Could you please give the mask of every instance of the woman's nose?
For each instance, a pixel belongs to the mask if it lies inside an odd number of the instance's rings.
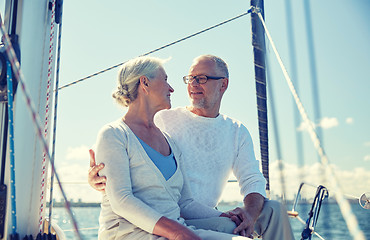
[[[169,85],[169,89],[171,93],[175,91],[174,90],[171,85]]]

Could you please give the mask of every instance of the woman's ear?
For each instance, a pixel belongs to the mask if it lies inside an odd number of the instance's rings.
[[[147,87],[148,87],[149,84],[148,83],[149,81],[147,77],[145,76],[141,76],[139,79],[141,84],[142,84]]]
[[[143,88],[143,90],[147,92],[148,91],[149,83],[149,79],[145,76],[141,76],[139,79],[141,87]]]
[[[145,76],[141,76],[139,79],[141,87],[145,93],[148,93],[149,79]]]

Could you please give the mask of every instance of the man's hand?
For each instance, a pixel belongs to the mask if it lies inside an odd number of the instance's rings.
[[[253,238],[252,235],[254,231],[254,225],[263,207],[264,200],[263,196],[257,193],[251,193],[246,196],[244,200],[244,208],[237,208],[224,214],[233,220],[237,226],[234,230],[234,234],[238,234],[246,237]]]
[[[90,168],[88,174],[88,182],[92,188],[93,187],[96,190],[104,193],[105,191],[106,181],[106,177],[103,177],[99,176],[98,172],[104,168],[104,164],[102,163],[98,165],[96,165],[95,158],[95,154],[93,150],[91,149],[89,150],[90,156]]]
[[[243,208],[239,208],[239,207],[226,213],[231,220],[234,221],[237,226],[232,233],[247,237],[252,238],[252,234],[254,230],[254,225],[255,221],[250,214]]]

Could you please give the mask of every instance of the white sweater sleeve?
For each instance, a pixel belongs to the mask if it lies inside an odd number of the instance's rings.
[[[106,188],[106,193],[109,199],[113,212],[119,215],[138,227],[152,234],[155,225],[162,215],[134,196],[132,192],[129,163],[129,159],[126,148],[127,140],[121,132],[107,126],[101,130],[98,136],[96,147],[96,159],[97,163],[104,162],[105,166],[101,173],[107,177]]]
[[[258,193],[265,197],[266,197],[265,189],[266,181],[259,169],[259,161],[255,157],[252,139],[247,129],[244,125],[240,126],[239,144],[237,154],[233,166],[233,171],[239,183],[240,188],[240,192],[244,197],[251,193]]]

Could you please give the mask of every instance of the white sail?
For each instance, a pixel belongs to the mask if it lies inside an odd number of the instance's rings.
[[[27,107],[22,91],[18,88],[15,97],[14,104],[15,174],[17,226],[17,231],[21,239],[26,235],[31,235],[36,236],[39,230],[40,195],[41,191],[40,185],[42,168],[43,154],[41,143],[33,126],[32,117]],[[54,66],[56,45],[56,37],[50,40],[51,24],[51,10],[49,10],[49,1],[45,0],[39,0],[35,1],[19,1],[18,4],[16,32],[19,37],[19,42],[21,55],[20,59],[21,67],[26,85],[43,125],[45,123],[45,111],[49,64]],[[6,174],[5,183],[8,187],[8,194],[5,239],[12,233],[10,190],[9,167],[9,159],[7,159]],[[4,12],[8,15],[11,11],[11,1],[7,1]],[[54,68],[52,68],[49,84],[52,92]],[[9,15],[5,16],[5,25],[9,27]],[[46,192],[43,201],[44,209],[43,213],[45,213],[45,206]],[[49,98],[50,104],[52,101],[52,93]],[[49,55],[52,55],[51,61],[49,62]],[[47,124],[49,129],[51,124]]]

